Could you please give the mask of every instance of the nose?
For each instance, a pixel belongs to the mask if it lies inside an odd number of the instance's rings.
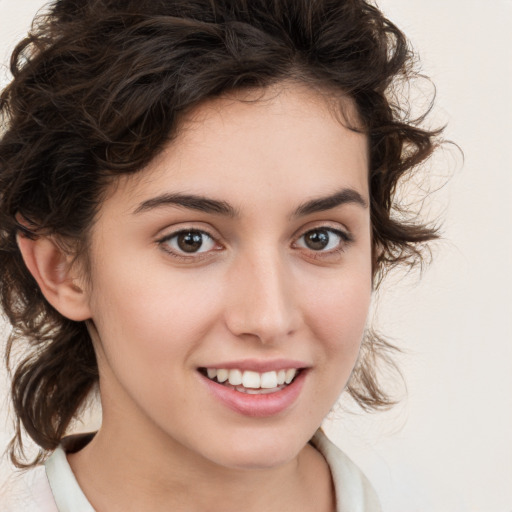
[[[265,344],[273,344],[293,335],[299,327],[301,315],[297,304],[290,267],[273,251],[261,252],[248,256],[241,255],[230,271],[228,291],[229,298],[226,302],[225,319],[228,329],[235,335],[239,337],[253,337]]]

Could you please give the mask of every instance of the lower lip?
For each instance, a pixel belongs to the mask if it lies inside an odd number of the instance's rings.
[[[238,391],[215,382],[200,374],[201,377],[208,387],[209,390],[216,398],[230,409],[242,415],[253,417],[267,417],[279,414],[292,406],[297,399],[302,389],[306,375],[306,370],[302,370],[292,383],[281,390],[273,393],[263,394],[249,394]]]

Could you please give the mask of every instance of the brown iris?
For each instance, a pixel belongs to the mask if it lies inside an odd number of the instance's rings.
[[[329,236],[329,232],[325,230],[316,230],[308,232],[304,236],[304,242],[306,246],[310,249],[317,251],[324,249],[328,244],[330,239]]]
[[[194,231],[187,231],[181,233],[177,235],[176,241],[179,248],[183,251],[188,253],[192,253],[198,251],[201,247],[203,243],[203,236],[200,232]]]

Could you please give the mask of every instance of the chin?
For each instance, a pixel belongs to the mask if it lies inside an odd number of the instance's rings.
[[[284,435],[278,435],[270,436],[260,433],[254,433],[254,435],[243,436],[246,439],[233,439],[233,437],[227,437],[224,446],[210,459],[220,465],[228,468],[240,470],[263,470],[275,468],[288,464],[297,457],[309,440],[311,436],[299,437],[297,433]]]

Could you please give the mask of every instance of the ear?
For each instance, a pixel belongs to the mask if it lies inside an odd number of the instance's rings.
[[[71,257],[51,237],[41,236],[30,238],[19,233],[17,237],[17,243],[26,266],[37,282],[44,296],[53,307],[66,318],[76,321],[84,321],[91,317],[87,294],[84,286],[72,274]]]

